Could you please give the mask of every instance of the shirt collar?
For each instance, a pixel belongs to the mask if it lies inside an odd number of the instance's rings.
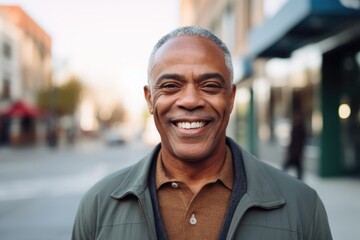
[[[221,168],[219,172],[217,177],[212,181],[214,182],[219,181],[223,183],[227,188],[231,190],[233,189],[234,179],[234,171],[232,161],[232,156],[230,148],[226,145],[226,155],[224,163]],[[164,166],[161,155],[161,150],[157,157],[156,172],[156,188],[157,190],[163,185],[167,183],[177,181],[176,179],[171,176],[168,175]]]

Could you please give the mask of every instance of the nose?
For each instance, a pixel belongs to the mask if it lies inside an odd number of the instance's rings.
[[[193,84],[189,84],[181,91],[181,95],[176,102],[177,107],[183,108],[187,110],[192,110],[203,107],[205,103],[204,99],[202,97],[200,90]]]

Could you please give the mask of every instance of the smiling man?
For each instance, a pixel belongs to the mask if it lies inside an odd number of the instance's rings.
[[[96,184],[84,197],[80,205],[73,230],[73,239],[171,239],[306,239],[327,240],[332,239],[325,210],[316,192],[303,183],[256,159],[233,141],[226,137],[226,129],[233,106],[236,88],[232,81],[233,72],[230,53],[221,40],[205,29],[195,26],[190,26],[177,29],[166,35],[156,44],[150,57],[148,71],[148,86],[144,86],[144,93],[150,113],[154,116],[155,123],[161,137],[161,142],[151,154],[135,165],[115,173]]]

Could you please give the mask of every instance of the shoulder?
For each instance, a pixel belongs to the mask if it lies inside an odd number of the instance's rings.
[[[276,168],[265,163],[259,162],[271,178],[278,189],[279,192],[285,201],[285,205],[281,208],[281,212],[289,217],[288,222],[295,227],[299,223],[301,223],[301,231],[304,235],[306,239],[332,239],[327,216],[326,210],[321,199],[316,190],[305,183],[287,174]]]
[[[78,214],[85,216],[86,219],[93,219],[96,213],[103,208],[107,208],[110,204],[115,204],[116,198],[115,200],[112,196],[114,192],[120,189],[123,191],[131,191],[133,185],[138,184],[139,181],[146,183],[146,173],[147,169],[150,164],[151,156],[146,156],[135,164],[112,173],[100,180],[91,187],[83,196],[80,202],[78,210]]]
[[[135,165],[119,170],[107,176],[100,180],[91,187],[83,196],[80,203],[78,210],[78,216],[79,214],[85,219],[94,219],[95,215],[98,211],[100,206],[106,206],[104,203],[112,201],[111,195],[114,190],[126,179],[129,172],[131,172]]]
[[[132,191],[136,185],[137,187],[140,185],[145,187],[150,166],[152,157],[152,153],[151,155],[146,156],[138,162],[130,166],[117,171],[105,177],[93,185],[85,194],[83,198],[82,202],[87,201],[94,201],[95,199],[103,201],[107,199],[111,199],[114,192],[123,191]]]
[[[303,208],[309,209],[316,206],[316,202],[318,201],[318,196],[315,190],[303,182],[293,177],[279,169],[265,162],[260,160],[244,149],[236,143],[232,141],[229,141],[234,157],[234,161],[242,161],[244,167],[246,178],[247,192],[255,201],[271,203],[272,202],[285,203],[286,208],[294,207],[300,211]]]
[[[321,200],[316,191],[312,187],[277,168],[252,156],[245,156],[244,159],[246,163],[248,171],[245,171],[247,175],[251,174],[254,176],[248,176],[247,179],[251,179],[251,183],[254,187],[254,181],[258,184],[257,189],[257,194],[264,194],[261,196],[267,196],[271,195],[275,198],[283,200],[284,204],[281,208],[281,212],[286,212],[286,215],[291,216],[290,221],[299,221],[304,223],[304,232],[307,232],[314,217],[317,216],[324,221],[326,221],[327,216]],[[243,153],[246,155],[250,153]]]
[[[150,154],[132,166],[122,169],[111,174],[100,180],[87,191],[82,198],[77,211],[73,229],[73,239],[95,239],[98,229],[110,222],[116,222],[121,218],[126,218],[123,213],[132,206],[131,204],[135,198],[128,198],[128,202],[122,199],[127,193],[135,195],[140,194],[146,187],[147,172],[153,156]],[[125,193],[122,195],[116,195],[120,192]],[[119,213],[114,215],[115,212]]]
[[[293,203],[304,205],[313,205],[317,200],[318,196],[316,191],[311,187],[305,183],[290,175],[284,172],[280,169],[256,158],[252,156],[252,160],[251,160],[256,167],[258,172],[264,177],[266,181],[274,187],[278,191],[281,196],[285,198],[287,205]]]
[[[126,174],[126,172],[130,170],[130,167],[116,172],[104,178],[98,182],[87,191],[83,196],[80,202],[76,215],[73,227],[72,239],[95,239],[96,231],[96,227],[98,223],[98,214],[103,212],[102,206],[109,205],[103,203],[110,202],[111,205],[111,192],[114,189],[116,184],[123,179]]]
[[[153,159],[157,156],[160,146],[158,146],[152,150],[153,151],[133,165],[117,171],[107,176],[99,181],[90,188],[84,195],[80,203],[80,207],[89,207],[89,205],[95,205],[101,202],[107,202],[116,199],[120,198],[121,193],[132,192],[141,192],[147,185],[147,180],[151,163]]]
[[[131,172],[135,165],[133,165],[120,170],[118,170],[112,173],[101,179],[97,182],[85,193],[83,197],[83,201],[90,200],[94,198],[94,197],[105,196],[110,196],[111,194],[119,185],[122,182],[126,179],[129,172]]]

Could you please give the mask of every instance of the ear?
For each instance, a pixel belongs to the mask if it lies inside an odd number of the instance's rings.
[[[230,107],[230,112],[232,112],[235,98],[236,92],[236,85],[234,84],[233,83],[231,87],[230,98],[230,103],[231,109]]]
[[[151,115],[152,113],[153,115],[153,106],[151,96],[151,91],[150,87],[146,85],[145,87],[144,85],[144,95],[146,102],[147,100],[148,109]]]

